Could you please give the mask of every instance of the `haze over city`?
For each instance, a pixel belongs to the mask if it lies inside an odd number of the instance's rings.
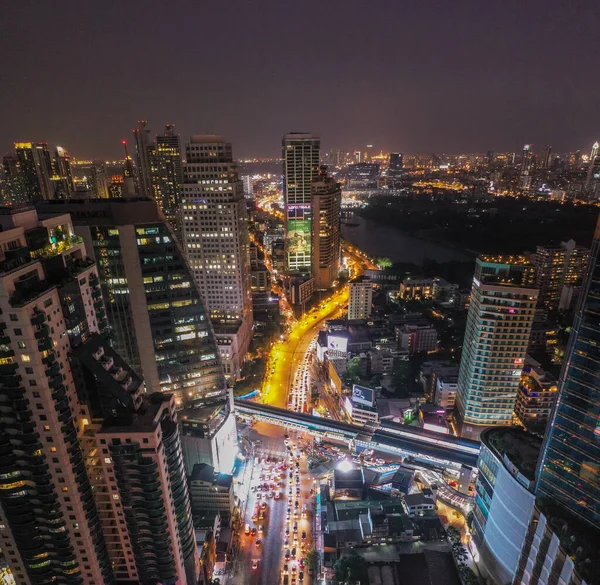
[[[79,158],[114,158],[121,155],[120,138],[126,138],[138,119],[148,119],[157,133],[165,123],[174,124],[183,136],[199,133],[222,133],[235,143],[238,157],[279,156],[280,135],[289,130],[319,131],[325,148],[349,150],[371,144],[378,150],[416,153],[518,151],[523,143],[553,144],[555,151],[583,149],[594,141],[600,120],[594,97],[600,92],[600,81],[594,72],[600,42],[596,30],[600,7],[590,1],[564,3],[557,0],[482,4],[478,2],[365,2],[358,0],[326,2],[233,1],[229,2],[77,2],[69,0],[59,5],[31,2],[7,2],[0,24],[0,46],[6,58],[2,70],[0,151],[7,151],[15,140],[41,140],[64,145]]]

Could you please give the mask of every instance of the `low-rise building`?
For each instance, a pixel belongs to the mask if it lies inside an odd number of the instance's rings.
[[[515,413],[523,425],[532,430],[541,431],[545,426],[551,414],[557,395],[558,388],[556,379],[550,373],[545,371],[539,363],[532,364],[532,360],[527,356],[524,368],[522,372],[515,407]]]
[[[403,299],[417,299],[428,300],[433,298],[433,292],[434,280],[430,278],[415,278],[407,277],[400,283],[399,296]]]
[[[365,495],[365,490],[366,486],[362,467],[348,470],[335,469],[333,474],[332,487],[332,500],[363,500]]]
[[[352,391],[352,395],[345,398],[344,403],[344,407],[352,423],[361,425],[378,423],[378,413],[376,405],[375,394],[373,389],[354,384]]]
[[[405,324],[397,328],[396,333],[399,348],[403,350],[407,350],[410,355],[422,352],[431,352],[437,349],[438,340],[436,328],[431,324],[426,322],[418,324]]]
[[[433,399],[434,404],[438,405],[447,411],[452,411],[454,407],[457,390],[458,375],[447,375],[434,373],[435,379],[435,387]]]
[[[434,499],[420,492],[404,496],[404,501],[407,513],[409,517],[414,518],[412,517],[424,516],[435,512],[435,503]]]

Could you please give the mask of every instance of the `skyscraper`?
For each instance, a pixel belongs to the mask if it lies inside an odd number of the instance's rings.
[[[551,145],[547,145],[544,153],[544,157],[542,163],[542,167],[543,169],[547,169],[550,167],[551,159],[552,146]]]
[[[240,377],[241,367],[247,353],[253,321],[252,312],[249,249],[248,222],[243,187],[232,157],[232,146],[220,136],[191,136],[190,143],[186,145],[186,163],[183,168],[181,224],[183,249],[212,321],[226,375],[234,380]]]
[[[585,190],[592,193],[593,198],[597,198],[597,190],[600,183],[600,155],[596,155],[589,161],[585,185]]]
[[[290,133],[283,136],[282,149],[284,180],[283,186],[284,204],[284,220],[286,251],[286,270],[291,273],[305,272],[310,271],[312,264],[311,237],[311,183],[318,175],[320,163],[320,139],[317,135],[304,133]]]
[[[538,471],[537,491],[584,521],[600,530],[600,488],[598,482],[598,471],[600,467],[600,344],[600,335],[598,331],[598,315],[600,308],[600,266],[598,262],[600,249],[600,225],[599,221],[594,237],[588,266],[560,378],[558,399],[550,421],[544,443],[541,462]]]
[[[39,207],[41,213],[48,215],[70,213],[77,234],[82,236],[97,262],[106,305],[113,346],[144,380],[148,390],[174,393],[177,405],[225,401],[226,390],[211,326],[201,298],[182,252],[154,201],[142,199],[124,200],[91,199],[50,202]]]
[[[177,214],[180,204],[180,186],[182,182],[182,166],[180,136],[175,132],[175,125],[166,125],[164,133],[156,137],[154,149],[150,149],[149,157],[151,165],[151,174],[154,197],[160,208],[176,229]]]
[[[52,166],[50,154],[46,143],[17,142],[15,145],[16,154],[22,174],[27,194],[29,200],[50,199],[54,198],[54,193],[51,181],[52,173]]]
[[[52,180],[55,185],[54,190],[57,197],[62,198],[68,197],[74,190],[73,176],[71,171],[70,156],[68,152],[62,146],[57,146],[53,160],[53,173]]]
[[[321,167],[318,177],[312,182],[312,272],[315,282],[315,288],[321,290],[330,288],[340,275],[341,238],[340,216],[341,210],[341,191],[340,184],[327,175],[326,167]]]
[[[389,157],[388,178],[388,186],[392,187],[392,188],[401,183],[402,174],[403,170],[403,153],[390,153]]]
[[[77,184],[80,185],[89,192],[89,197],[94,198],[108,198],[109,194],[109,180],[104,165],[98,161],[91,161],[93,162],[78,163],[72,164],[72,170],[75,176],[74,179]]]
[[[520,176],[520,180],[519,184],[520,188],[526,190],[530,188],[532,179],[533,155],[532,146],[534,145],[529,144],[525,144],[523,148],[522,156],[521,161]]]
[[[0,308],[2,312],[0,343],[0,409],[1,413],[0,432],[0,543],[17,583],[37,585],[49,583],[102,585],[115,583],[78,436],[84,432],[90,417],[76,391],[68,353],[92,333],[103,331],[106,326],[95,264],[88,259],[82,241],[75,236],[68,214],[40,222],[33,208],[1,212]]]
[[[590,153],[589,160],[591,163],[599,153],[600,144],[596,141],[593,145]]]
[[[482,256],[477,259],[471,294],[458,381],[457,403],[457,416],[462,436],[477,438],[481,430],[487,426],[511,424],[520,378],[529,341],[538,293],[534,283],[534,268],[523,256]]]
[[[138,122],[137,128],[133,130],[135,149],[136,171],[136,182],[139,195],[143,197],[149,197],[153,196],[150,154],[151,145],[149,139],[150,131],[147,127],[147,121],[142,120]]]

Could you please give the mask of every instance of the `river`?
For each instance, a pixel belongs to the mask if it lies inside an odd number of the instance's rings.
[[[443,244],[413,237],[391,226],[378,223],[377,221],[354,214],[351,218],[342,220],[342,232],[344,239],[372,256],[383,256],[388,257],[394,262],[407,262],[421,265],[425,257],[439,262],[458,261],[463,262],[474,261],[474,256],[459,249],[449,247]],[[354,227],[345,226],[346,221],[358,225]]]

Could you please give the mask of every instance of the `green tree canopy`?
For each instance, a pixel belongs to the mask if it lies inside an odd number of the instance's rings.
[[[362,585],[368,585],[368,577],[367,566],[363,558],[356,550],[352,549],[348,555],[341,558],[334,564],[335,577],[338,582],[349,582],[353,583],[357,581]]]

